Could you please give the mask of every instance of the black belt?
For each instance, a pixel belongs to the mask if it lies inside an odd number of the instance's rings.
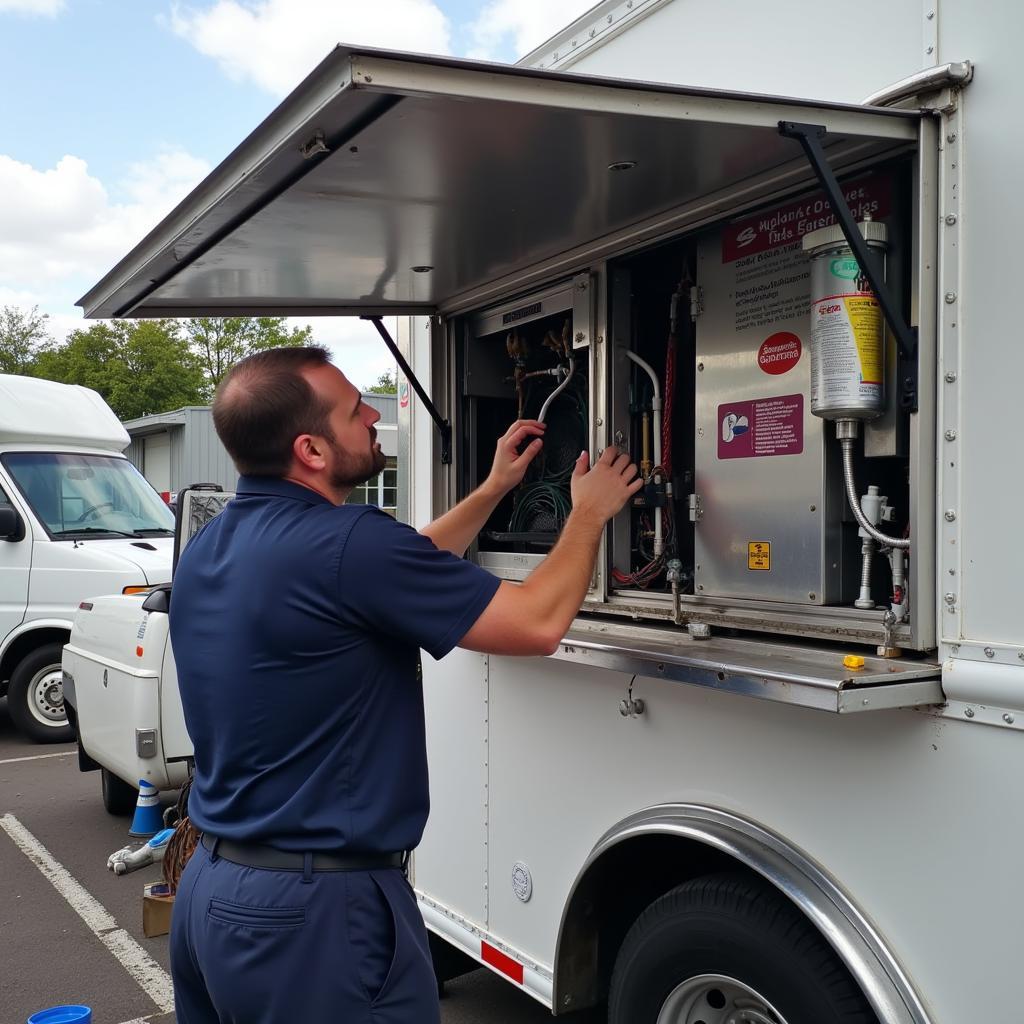
[[[314,852],[308,857],[303,853],[285,851],[262,844],[244,843],[218,838],[204,833],[201,840],[204,847],[214,855],[240,865],[270,870],[300,871],[355,871],[394,868],[404,869],[408,859],[408,853],[336,853]]]

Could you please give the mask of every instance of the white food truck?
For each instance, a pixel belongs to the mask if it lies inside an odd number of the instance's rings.
[[[34,378],[0,374],[0,696],[7,693],[7,707],[14,725],[27,737],[40,742],[68,741],[75,735],[66,715],[61,676],[61,650],[70,635],[72,617],[81,600],[95,593],[131,593],[170,579],[173,519],[165,503],[123,454],[130,437],[96,391]]]
[[[1013,282],[1024,209],[1016,179],[1023,144],[1012,118],[1024,93],[1018,49],[1024,14],[1018,4],[868,0],[854,8],[785,2],[607,0],[514,68],[349,47],[337,48],[190,196],[81,301],[88,317],[263,314],[400,316],[398,349],[410,365],[400,401],[410,520],[422,525],[472,489],[486,471],[496,437],[519,412],[548,420],[544,458],[489,522],[468,556],[506,580],[521,580],[552,546],[569,505],[566,470],[581,447],[624,446],[641,462],[647,486],[609,527],[585,606],[553,657],[518,659],[458,651],[424,670],[433,809],[415,864],[415,889],[432,935],[500,973],[559,1015],[606,1001],[612,1024],[844,1023],[945,1024],[1021,1019],[1016,891],[1024,829],[1018,788],[1024,753],[1024,635],[1019,528],[1024,476],[1015,466],[1013,431],[1024,362]],[[135,599],[111,598],[132,649],[148,618]]]

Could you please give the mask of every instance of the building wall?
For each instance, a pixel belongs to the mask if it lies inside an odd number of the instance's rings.
[[[214,428],[211,409],[207,407],[192,407],[184,410],[186,422],[172,432],[171,470],[172,488],[176,490],[197,483],[215,483],[227,490],[235,490],[238,477],[237,471],[218,437]]]
[[[210,407],[188,407],[171,412],[128,421],[124,425],[131,438],[125,455],[145,475],[145,437],[164,432],[170,435],[171,452],[170,463],[170,485],[173,492],[196,483],[215,483],[232,492],[236,487],[238,475],[231,460],[216,434]],[[376,428],[384,454],[392,458],[397,454],[397,397],[392,395],[363,394],[364,401],[382,413]]]

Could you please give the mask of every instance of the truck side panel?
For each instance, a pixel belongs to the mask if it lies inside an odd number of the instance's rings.
[[[833,8],[837,15],[829,18],[826,7],[809,7],[800,0],[782,0],[769,4],[752,4],[743,0],[670,0],[645,17],[640,17],[624,32],[574,59],[572,38],[556,38],[540,61],[547,69],[776,95],[856,102],[878,89],[936,62],[926,51],[934,20],[926,18],[926,10],[937,5],[868,0],[854,8]],[[585,42],[589,32],[582,32],[576,42]],[[963,52],[944,60],[966,59]]]
[[[991,912],[1003,904],[1024,832],[1020,817],[1004,812],[1015,803],[1015,761],[1020,737],[1009,731],[947,721],[928,713],[898,711],[856,716],[832,715],[640,677],[632,692],[646,701],[647,711],[640,719],[623,719],[618,710],[630,679],[622,674],[545,660],[490,658],[490,744],[488,863],[491,933],[545,966],[552,966],[560,917],[578,870],[601,835],[631,813],[659,803],[688,802],[726,810],[765,826],[820,864],[874,923],[942,1023],[1014,1015],[1018,999],[1012,980],[1018,944],[1012,915]],[[512,869],[518,860],[533,874],[533,897],[524,904],[513,892]],[[984,936],[984,956],[965,956],[971,935]],[[434,786],[435,813],[445,814],[450,795]],[[451,673],[446,662],[434,672]]]

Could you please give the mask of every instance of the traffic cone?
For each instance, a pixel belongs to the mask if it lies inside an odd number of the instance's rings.
[[[147,838],[152,836],[163,829],[162,813],[160,807],[158,792],[154,786],[144,780],[139,780],[139,796],[137,802],[135,814],[128,834],[133,837]]]

